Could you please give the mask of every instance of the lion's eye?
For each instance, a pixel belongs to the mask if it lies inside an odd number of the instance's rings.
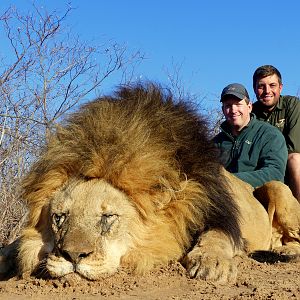
[[[101,227],[101,235],[103,235],[109,232],[112,226],[119,217],[117,214],[103,214],[101,217],[100,223]]]
[[[53,223],[58,229],[61,228],[61,227],[65,221],[66,217],[67,216],[63,213],[59,214],[54,213],[52,216],[52,221]]]

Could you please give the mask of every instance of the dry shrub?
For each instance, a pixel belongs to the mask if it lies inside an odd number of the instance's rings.
[[[62,14],[55,11],[49,13],[46,9],[33,4],[29,12],[22,13],[13,7],[8,8],[4,13],[0,14],[0,23],[6,36],[1,37],[1,44],[6,50],[2,57],[0,52],[0,243],[5,244],[16,237],[26,218],[26,208],[19,197],[19,181],[39,153],[49,134],[57,122],[99,88],[107,78],[113,75],[122,80],[129,81],[135,67],[143,58],[142,54],[138,51],[131,53],[122,45],[109,41],[102,42],[95,46],[85,42],[81,42],[64,24],[72,10],[69,5]]]

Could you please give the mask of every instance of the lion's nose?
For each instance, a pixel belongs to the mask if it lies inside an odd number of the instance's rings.
[[[64,258],[69,261],[75,264],[79,263],[79,262],[81,259],[86,257],[90,255],[92,253],[90,252],[77,252],[65,250],[62,253]]]

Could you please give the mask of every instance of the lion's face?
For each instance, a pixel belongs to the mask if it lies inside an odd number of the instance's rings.
[[[220,171],[218,152],[211,141],[206,121],[198,114],[192,105],[175,99],[158,86],[150,84],[149,86],[123,87],[114,95],[97,99],[85,105],[76,113],[68,118],[51,137],[43,153],[22,182],[22,198],[28,203],[29,209],[28,223],[22,233],[18,255],[18,262],[20,273],[36,273],[45,274],[45,265],[51,276],[58,277],[74,272],[85,278],[96,280],[106,274],[115,272],[119,265],[128,267],[138,273],[145,273],[158,264],[165,264],[175,260],[180,260],[193,245],[198,234],[209,228],[224,232],[229,236],[228,241],[233,240],[237,248],[241,245],[241,240],[237,206],[233,200],[224,176]],[[99,178],[86,181],[74,180],[80,176],[87,178]],[[211,250],[210,244],[207,251]],[[68,181],[67,185],[61,188]]]
[[[124,193],[116,189],[103,180],[94,179],[89,181],[77,181],[70,183],[63,189],[55,194],[50,207],[51,224],[54,237],[54,247],[53,252],[48,257],[46,266],[49,272],[52,277],[58,277],[63,276],[69,273],[75,272],[88,279],[97,279],[101,277],[105,274],[110,274],[116,271],[120,263],[120,259],[128,250],[132,245],[132,234],[128,231],[133,229],[134,223],[139,219],[136,211]]]

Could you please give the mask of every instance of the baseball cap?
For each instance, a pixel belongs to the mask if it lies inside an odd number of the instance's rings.
[[[222,90],[220,102],[223,102],[225,96],[230,95],[232,95],[242,100],[245,98],[250,99],[249,96],[249,95],[246,89],[242,84],[237,83],[233,83],[228,85]]]

